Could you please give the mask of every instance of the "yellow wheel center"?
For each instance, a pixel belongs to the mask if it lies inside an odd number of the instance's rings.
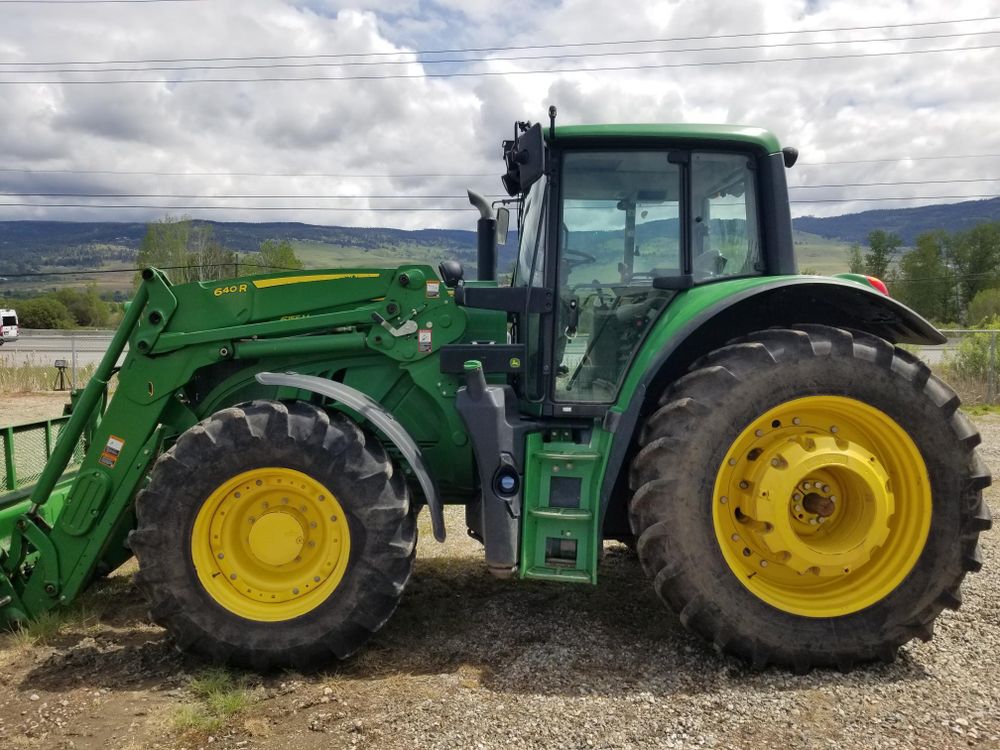
[[[768,411],[743,430],[730,449],[716,477],[713,516],[717,539],[726,562],[742,583],[759,598],[780,609],[805,616],[828,617],[852,613],[881,600],[895,589],[914,566],[924,546],[930,525],[931,493],[927,470],[921,454],[906,432],[888,415],[859,401],[839,396],[818,396],[793,400]]]
[[[279,467],[267,467],[244,472],[224,482],[206,499],[196,517],[191,532],[192,559],[201,585],[216,603],[240,616],[255,621],[282,621],[301,616],[323,603],[342,582],[350,556],[350,531],[342,506],[328,488],[303,472]]]
[[[251,526],[248,537],[250,551],[262,562],[274,566],[280,566],[294,561],[303,549],[305,532],[300,523],[290,514],[278,511],[263,515]]]

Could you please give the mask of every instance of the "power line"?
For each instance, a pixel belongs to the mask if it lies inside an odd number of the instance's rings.
[[[292,194],[221,194],[217,195],[162,193],[80,193],[48,192],[5,192],[0,192],[0,197],[84,198],[89,199],[147,199],[228,200],[253,199],[270,200],[298,200],[302,199],[339,200],[423,200],[423,199],[468,201],[467,195],[415,195],[311,194],[296,195]],[[488,198],[507,198],[505,195],[496,194],[484,196]]]
[[[383,66],[463,64],[493,62],[577,59],[599,57],[613,57],[678,53],[728,51],[856,44],[888,43],[919,40],[929,40],[998,34],[1000,30],[989,30],[933,35],[923,35],[893,38],[817,41],[687,48],[680,49],[626,50],[499,57],[449,58],[426,60],[416,60],[329,62],[297,62],[250,64],[200,65],[181,66],[173,65],[142,67],[58,68],[10,69],[0,71],[5,74],[79,74],[125,72],[177,72],[200,71],[257,70]]]
[[[362,173],[280,172],[169,172],[118,170],[41,169],[0,167],[0,173],[53,174],[94,174],[191,177],[273,177],[291,178],[306,177],[349,179],[354,178],[362,179],[375,178],[424,178],[445,177],[449,178],[470,177],[490,177],[499,175],[499,168],[496,172],[484,173]]]
[[[56,203],[8,202],[0,202],[0,207],[47,208],[132,209],[136,210],[201,211],[265,211],[338,212],[395,212],[399,213],[420,212],[445,212],[470,211],[470,207],[428,206],[394,207],[379,206],[369,207],[363,206],[343,207],[321,206],[250,206],[145,204],[105,204],[60,202]],[[942,195],[858,198],[804,199],[789,200],[790,204],[861,203],[924,200],[972,200],[1000,198],[1000,194],[972,194],[970,195]]]
[[[394,74],[331,76],[276,76],[252,78],[215,78],[60,80],[0,80],[0,85],[52,85],[147,84],[223,83],[303,82],[366,81],[492,77],[501,76],[599,72],[615,72],[743,65],[770,63],[823,61],[959,52],[979,51],[999,48],[1000,44],[959,47],[829,55],[767,58],[723,61],[709,61],[678,63],[652,63],[635,65],[571,68],[554,68],[539,70],[429,72],[417,74]]]
[[[174,205],[121,204],[57,203],[0,202],[0,207],[63,208],[128,209],[168,210],[181,211],[195,210],[230,211],[303,211],[360,212],[397,212],[401,213],[443,211],[474,211],[473,207],[350,207],[310,206],[240,206]]]
[[[788,203],[797,204],[843,203],[856,203],[897,201],[920,200],[970,199],[968,200],[1000,198],[1000,194],[975,194],[971,195],[945,195],[923,196],[885,197],[859,198],[819,199],[805,200],[801,199],[791,200]]]
[[[475,173],[409,172],[385,173],[337,173],[315,172],[273,172],[167,171],[117,170],[105,169],[97,170],[75,169],[44,169],[9,167],[0,167],[0,173],[38,174],[111,175],[187,177],[233,177],[377,179],[436,178],[472,178],[495,177],[500,172]],[[834,166],[864,163],[874,163],[885,162],[1000,158],[1000,153],[994,154],[952,154],[936,156],[904,156],[879,159],[818,162],[798,162],[795,166]]]
[[[304,194],[281,193],[263,194],[221,194],[209,195],[202,193],[142,193],[54,192],[0,191],[0,197],[86,198],[91,199],[148,199],[152,198],[202,200],[231,200],[248,199],[281,200],[319,199],[372,200],[468,200],[465,194],[335,194],[324,193]],[[833,183],[813,185],[791,185],[788,190],[803,189],[832,189],[852,187],[893,186],[906,186],[932,184],[963,184],[1000,181],[1000,177],[986,178],[964,178],[935,180]],[[488,198],[507,197],[500,194],[489,194]]]
[[[382,57],[409,54],[419,56],[426,55],[493,52],[597,47],[615,45],[663,43],[770,36],[907,28],[1000,20],[1000,16],[981,17],[947,20],[859,26],[755,32],[667,37],[608,41],[549,44],[430,49],[410,51],[337,53],[299,55],[268,55],[168,58],[50,61],[16,61],[0,62],[0,66],[13,65],[94,65],[199,62],[235,62],[255,60],[316,59],[338,59],[348,57]]]
[[[131,268],[94,269],[67,271],[26,272],[12,273],[5,273],[1,278],[5,279],[31,277],[62,275],[96,275],[108,273],[134,273],[144,271],[145,268]],[[157,270],[165,271],[170,270],[204,268],[239,266],[258,269],[263,268],[280,271],[304,270],[297,268],[274,266],[256,263],[252,260],[247,260],[249,253],[236,260],[226,263],[216,263],[169,266],[156,266]]]
[[[136,4],[165,3],[186,3],[205,2],[208,0],[0,0],[0,4],[47,5],[72,5],[77,4],[81,5],[96,4]]]
[[[973,183],[984,182],[993,182],[1000,181],[1000,177],[993,178],[968,178],[954,179],[903,181],[870,182],[848,183],[834,183],[811,185],[791,185],[788,189],[810,189],[833,188],[856,187],[912,185],[939,184]]]
[[[992,154],[976,154],[954,155],[923,156],[919,157],[906,156],[889,158],[816,162],[797,162],[795,167],[806,166],[829,166],[874,163],[884,163],[904,161],[922,161],[941,160],[979,158],[1000,158],[1000,153]]]

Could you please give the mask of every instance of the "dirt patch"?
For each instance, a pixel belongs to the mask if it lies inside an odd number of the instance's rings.
[[[0,394],[0,427],[4,427],[25,422],[47,419],[63,415],[63,407],[69,402],[69,392],[49,392],[30,392],[7,394]]]
[[[210,730],[179,729],[177,713],[199,700],[189,685],[205,666],[176,652],[162,631],[150,623],[128,566],[92,586],[81,602],[82,613],[42,645],[25,645],[11,636],[0,637],[0,742],[5,748],[271,748],[295,750],[311,746],[346,748],[661,748],[680,747],[1000,748],[1000,681],[1000,546],[996,529],[983,535],[984,571],[966,579],[962,609],[941,614],[933,642],[907,644],[895,664],[871,666],[847,674],[825,671],[799,677],[775,669],[754,673],[737,661],[719,656],[687,633],[655,597],[634,556],[619,544],[607,543],[598,587],[497,580],[486,572],[478,544],[465,536],[461,508],[447,511],[449,541],[435,544],[423,515],[416,570],[400,608],[383,631],[356,658],[314,674],[238,675],[249,696],[249,706]],[[1000,477],[1000,417],[977,419],[984,436],[983,457]],[[990,502],[997,508],[997,490],[990,490]]]

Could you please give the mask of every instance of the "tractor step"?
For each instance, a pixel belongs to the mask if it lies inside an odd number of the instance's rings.
[[[522,578],[564,582],[595,583],[600,540],[599,520],[601,471],[605,454],[603,443],[608,437],[600,431],[593,431],[586,443],[574,442],[571,432],[560,431],[552,433],[533,433],[526,437],[526,466],[520,573]]]

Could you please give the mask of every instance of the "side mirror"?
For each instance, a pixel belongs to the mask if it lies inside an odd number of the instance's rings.
[[[510,213],[509,209],[505,207],[501,207],[496,210],[497,233],[497,245],[505,245],[508,237]]]
[[[517,136],[515,140],[503,142],[504,157],[508,172],[502,177],[502,182],[509,195],[516,195],[520,192],[525,192],[544,174],[544,140],[541,125],[537,123]]]

